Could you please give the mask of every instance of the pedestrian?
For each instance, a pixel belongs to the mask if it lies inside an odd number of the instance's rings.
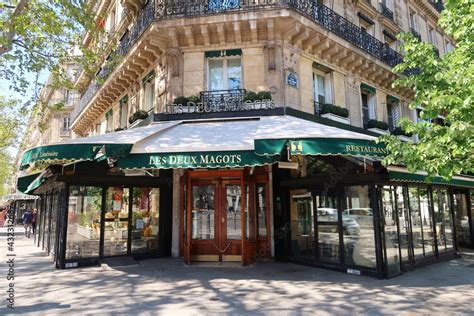
[[[37,209],[35,208],[33,209],[32,224],[32,230],[34,236],[36,233],[37,217]]]
[[[25,236],[28,238],[30,238],[32,227],[33,214],[30,209],[27,209],[25,213],[24,213],[22,217],[25,230]]]

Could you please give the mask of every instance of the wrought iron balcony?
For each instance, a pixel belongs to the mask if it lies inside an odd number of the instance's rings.
[[[437,11],[441,13],[442,10],[444,10],[444,5],[441,0],[428,0],[428,1]]]
[[[384,4],[382,3],[380,3],[380,12],[387,18],[393,21],[394,19],[394,15],[392,11]]]
[[[127,54],[148,27],[155,21],[196,16],[212,15],[222,13],[240,12],[275,9],[291,9],[303,15],[321,26],[351,43],[389,66],[393,67],[402,62],[402,56],[397,52],[374,37],[364,32],[356,25],[352,23],[328,7],[321,4],[316,0],[231,0],[224,1],[216,0],[149,0],[140,12],[135,23],[122,37],[117,48],[116,53],[123,56]],[[71,116],[73,122],[77,115],[93,96],[99,87],[96,80],[82,96],[78,108],[79,112]],[[104,81],[114,69],[110,68],[101,73],[99,81]]]
[[[100,86],[100,85],[97,81],[93,80],[89,85],[86,90],[82,95],[79,101],[74,109],[70,114],[71,122],[73,122],[87,105],[98,90]]]
[[[204,91],[200,92],[200,99],[203,104],[204,108],[212,112],[228,111],[233,110],[238,110],[244,100],[246,93],[246,89],[234,89],[230,90],[226,90]]]

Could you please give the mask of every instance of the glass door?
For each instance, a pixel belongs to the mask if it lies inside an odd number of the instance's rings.
[[[242,229],[243,225],[242,210],[242,196],[241,185],[233,183],[223,184],[221,193],[223,194],[223,199],[220,210],[221,223],[219,231],[219,243],[220,261],[242,261]]]
[[[106,191],[106,203],[103,212],[104,212],[103,217],[103,257],[127,255],[129,246],[128,241],[130,216],[129,201],[129,189],[122,187],[109,187]]]

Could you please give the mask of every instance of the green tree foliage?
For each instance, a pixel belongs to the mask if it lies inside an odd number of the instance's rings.
[[[418,143],[403,142],[394,136],[384,136],[379,139],[386,144],[391,154],[384,160],[384,164],[395,164],[403,162],[411,171],[425,171],[431,176],[439,175],[448,179],[457,174],[471,174],[474,170],[474,56],[474,2],[470,0],[448,0],[445,4],[445,8],[438,23],[456,42],[454,50],[439,57],[431,44],[420,42],[410,34],[402,34],[401,39],[404,43],[402,49],[407,53],[404,57],[404,63],[395,67],[395,71],[401,73],[407,70],[419,69],[412,75],[403,77],[395,82],[395,85],[410,87],[414,90],[414,96],[409,106],[412,110],[418,106],[422,107],[421,116],[421,122],[413,122],[404,118],[399,124],[404,131],[418,136]],[[439,117],[443,118],[444,122],[440,124]]]

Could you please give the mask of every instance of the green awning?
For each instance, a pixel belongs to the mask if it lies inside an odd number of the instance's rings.
[[[254,166],[260,166],[275,163],[280,157],[257,156],[253,151],[220,151],[218,152],[193,152],[171,153],[132,154],[119,160],[117,165],[122,169],[165,169],[188,168],[230,168]]]
[[[133,145],[137,142],[154,134],[177,124],[177,122],[165,122],[167,123],[155,124],[149,126],[96,136],[74,139],[59,143],[36,147],[25,152],[22,158],[20,168],[22,170],[28,168],[31,164],[39,162],[52,164],[57,163],[72,162],[84,160],[93,160],[100,157],[118,158],[128,155]]]
[[[209,51],[205,52],[205,57],[208,58],[228,57],[235,56],[241,56],[242,54],[242,50],[240,49],[228,49],[230,50],[225,50]]]
[[[463,187],[474,188],[474,177],[462,176],[454,176],[451,180],[447,181],[441,177],[434,177],[429,183],[427,180],[426,174],[416,173],[411,173],[407,170],[400,171],[402,168],[397,168],[391,171],[389,167],[389,177],[390,181],[403,182],[424,183],[428,183],[442,185],[455,186],[459,186]]]
[[[339,155],[362,156],[382,157],[386,156],[387,152],[384,145],[375,143],[375,141],[365,140],[335,138],[304,138],[300,139],[289,140],[285,139],[255,140],[255,152],[259,155],[281,155],[286,149],[288,147],[291,155]]]
[[[377,93],[376,92],[376,88],[373,87],[367,84],[363,83],[361,85],[361,89],[373,94]]]
[[[26,194],[30,194],[34,192],[34,190],[41,186],[41,184],[45,182],[44,173],[42,173],[36,177],[30,184],[24,192]]]
[[[23,193],[27,190],[28,186],[42,173],[36,173],[34,174],[33,174],[21,177],[18,177],[16,186],[18,191],[22,192]]]
[[[391,95],[388,95],[387,98],[388,101],[400,103],[400,100],[397,98]]]

